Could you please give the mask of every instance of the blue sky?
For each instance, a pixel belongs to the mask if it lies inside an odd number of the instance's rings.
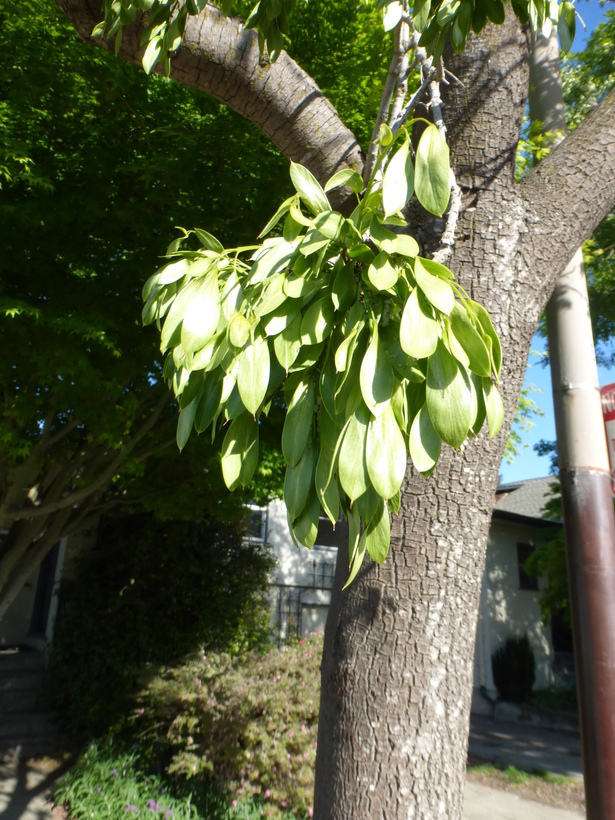
[[[542,439],[555,440],[555,427],[552,401],[550,368],[540,365],[540,355],[530,354],[526,376],[526,381],[536,387],[539,391],[531,396],[543,412],[544,416],[535,418],[535,425],[529,433],[521,433],[526,446],[511,466],[504,460],[500,471],[504,482],[508,482],[544,476],[549,473],[549,457],[540,457],[534,452],[533,445]],[[595,0],[581,0],[577,6],[579,13],[588,28],[585,32],[577,20],[577,32],[572,51],[581,51],[587,37],[604,17],[606,11],[610,8],[615,10],[615,4],[608,2],[604,8]],[[600,386],[615,382],[615,369],[598,368]],[[539,353],[545,351],[545,340],[535,336],[531,349]]]

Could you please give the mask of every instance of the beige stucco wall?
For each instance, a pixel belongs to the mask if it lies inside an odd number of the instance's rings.
[[[539,591],[521,590],[519,586],[517,543],[536,545],[538,536],[535,529],[495,520],[491,524],[486,560],[485,573],[483,580],[483,624],[488,621],[489,628],[487,638],[484,644],[484,655],[490,652],[489,658],[511,636],[527,635],[534,652],[536,664],[536,679],[535,688],[545,688],[553,683],[552,663],[553,657],[550,628],[543,626],[539,601],[541,588],[545,580],[539,580]]]

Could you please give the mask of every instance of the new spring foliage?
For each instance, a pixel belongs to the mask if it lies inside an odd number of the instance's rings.
[[[349,168],[336,173],[323,188],[305,167],[292,163],[290,173],[296,193],[280,206],[261,234],[261,245],[226,250],[208,231],[194,230],[201,247],[195,251],[184,248],[189,232],[170,246],[166,262],[144,286],[144,323],[157,322],[161,332],[161,350],[166,354],[164,373],[180,402],[177,443],[183,449],[193,428],[198,432],[223,430],[222,471],[230,490],[249,484],[258,462],[259,418],[282,399],[287,411],[280,441],[287,466],[284,490],[290,528],[296,543],[312,547],[322,511],[335,523],[341,511],[349,519],[350,582],[359,570],[366,552],[379,563],[387,556],[390,537],[389,512],[397,513],[408,454],[418,470],[428,477],[439,458],[442,442],[457,449],[486,422],[492,437],[501,427],[504,409],[496,386],[501,366],[501,346],[486,309],[469,298],[445,266],[421,256],[412,236],[392,230],[406,225],[400,212],[414,193],[426,210],[442,216],[450,199],[448,149],[434,125],[426,126],[413,159],[408,133],[401,131],[395,140],[386,125],[381,130],[377,171],[364,192],[361,176]],[[326,193],[344,184],[356,194],[357,206],[348,219],[332,209]]]

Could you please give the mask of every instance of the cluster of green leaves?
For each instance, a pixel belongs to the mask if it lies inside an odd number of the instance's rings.
[[[286,199],[262,232],[264,237],[284,219],[283,233],[248,248],[225,249],[209,232],[196,229],[201,249],[184,249],[187,233],[170,246],[167,262],[144,285],[144,323],[156,322],[161,330],[161,350],[167,353],[163,372],[179,399],[178,446],[184,447],[193,428],[199,433],[228,423],[222,447],[222,471],[229,489],[248,484],[258,463],[260,419],[276,404],[281,384],[287,409],[280,443],[287,465],[284,492],[291,532],[297,543],[310,547],[315,543],[321,508],[334,524],[342,511],[349,521],[350,582],[358,572],[367,551],[376,562],[384,561],[390,542],[389,511],[398,512],[408,451],[417,470],[429,476],[439,458],[442,441],[458,449],[487,419],[490,435],[498,433],[503,420],[503,406],[495,384],[501,368],[501,347],[487,311],[467,297],[445,266],[421,257],[415,239],[389,229],[406,225],[401,213],[413,193],[429,212],[442,216],[450,196],[448,149],[435,126],[428,124],[420,136],[413,161],[409,132],[403,130],[395,139],[386,125],[381,130],[379,156],[374,175],[361,198],[361,176],[348,168],[334,175],[323,189],[307,169],[293,163],[290,174],[297,194]],[[348,219],[331,209],[326,192],[345,184],[357,194],[357,206]],[[383,166],[382,181],[374,181]]]
[[[137,738],[141,754],[180,782],[213,784],[234,800],[262,800],[262,816],[280,819],[292,808],[294,816],[307,817],[312,807],[318,719],[322,638],[313,634],[281,650],[270,646],[265,653],[246,653],[233,657],[212,652],[201,653],[155,676],[140,693],[130,722],[128,739]]]
[[[435,62],[441,58],[448,33],[454,50],[463,51],[470,32],[480,33],[488,22],[503,24],[505,17],[505,6],[503,0],[415,0],[412,13],[413,25],[421,34],[419,44],[427,49],[428,54],[433,54]],[[573,3],[568,0],[548,2],[544,0],[512,0],[512,9],[523,25],[529,23],[535,32],[556,25],[562,47],[566,52],[571,47],[575,32],[575,9]],[[390,26],[402,13],[402,7],[398,0],[378,0],[385,8],[385,26],[388,17]]]
[[[143,67],[148,74],[160,60],[169,74],[171,54],[180,47],[188,17],[201,14],[208,0],[186,0],[183,4],[178,0],[103,0],[104,20],[95,27],[93,36],[116,36],[116,53],[120,47],[123,26],[134,22],[138,14],[144,12],[148,14],[141,41],[147,47],[143,57]],[[463,50],[470,32],[479,33],[489,21],[502,25],[505,15],[504,0],[415,0],[411,14],[413,26],[421,33],[420,43],[437,62],[442,56],[447,34],[457,52]],[[245,28],[256,30],[261,54],[266,47],[271,62],[277,60],[290,34],[289,18],[296,0],[259,0],[246,17]],[[568,0],[513,0],[512,9],[523,24],[530,22],[533,30],[541,30],[554,24],[557,28],[562,48],[568,52],[574,40],[576,17],[574,4]],[[383,10],[384,30],[389,31],[396,27],[404,15],[403,4],[398,0],[376,0],[376,8]],[[244,4],[239,0],[220,0],[219,5],[225,17],[238,5],[242,12]]]

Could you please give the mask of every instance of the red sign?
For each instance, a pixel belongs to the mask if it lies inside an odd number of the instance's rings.
[[[608,447],[613,492],[615,492],[615,384],[610,384],[601,388],[602,407]]]

